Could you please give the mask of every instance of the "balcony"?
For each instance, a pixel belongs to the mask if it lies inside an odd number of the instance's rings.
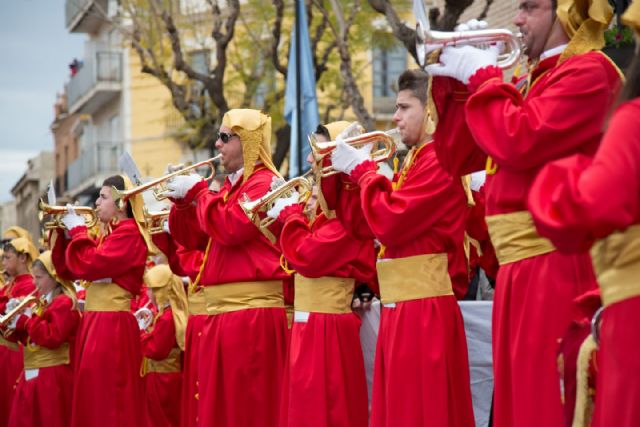
[[[107,177],[118,173],[118,160],[123,151],[123,146],[121,143],[109,142],[97,142],[89,145],[82,151],[77,159],[69,165],[67,177],[68,189],[72,197],[93,192],[97,188],[99,188],[103,180]]]
[[[72,77],[67,87],[67,91],[69,110],[70,114],[79,113],[93,114],[102,106],[118,95],[122,89],[122,52],[102,51],[96,53],[91,57],[87,58],[82,66],[74,77]]]
[[[109,0],[66,0],[65,11],[65,17],[66,27],[69,32],[76,33],[94,33],[101,23],[105,22],[106,18],[109,12],[108,9]]]

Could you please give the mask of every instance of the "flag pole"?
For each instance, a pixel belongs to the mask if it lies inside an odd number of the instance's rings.
[[[302,175],[302,141],[302,126],[301,119],[302,111],[301,106],[302,102],[301,89],[301,68],[300,27],[300,21],[301,17],[299,15],[300,11],[299,2],[305,0],[296,0],[295,4],[296,6],[295,33],[296,65],[296,113],[297,143],[297,159],[298,175]]]

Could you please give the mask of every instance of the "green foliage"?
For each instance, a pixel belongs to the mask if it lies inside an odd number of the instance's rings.
[[[622,46],[633,45],[634,43],[634,38],[633,31],[629,27],[623,26],[618,26],[616,25],[604,32],[605,42],[605,46],[610,46],[618,48]]]

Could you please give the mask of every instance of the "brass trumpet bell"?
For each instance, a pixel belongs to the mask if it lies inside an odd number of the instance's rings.
[[[33,306],[41,308],[43,304],[41,300],[37,297],[37,290],[34,290],[29,294],[22,299],[14,308],[0,318],[0,327],[4,328],[17,316],[23,312],[29,307]],[[6,333],[5,332],[5,336],[9,335],[13,332],[10,331]]]
[[[355,148],[359,148],[369,144],[374,144],[371,153],[371,159],[377,162],[385,161],[393,156],[396,150],[396,143],[389,133],[381,131],[373,131],[349,138],[343,140],[345,143]],[[309,141],[314,159],[318,166],[319,174],[323,177],[325,177],[340,173],[331,166],[322,166],[322,161],[326,156],[330,155],[337,145],[337,141],[321,142],[317,140],[315,134],[310,134]]]
[[[180,175],[184,175],[189,173],[194,170],[207,165],[211,169],[211,173],[204,179],[208,181],[214,178],[216,171],[214,162],[221,158],[221,154],[212,158],[193,164],[183,167],[161,177],[128,190],[122,190],[112,187],[112,198],[117,202],[120,209],[124,209],[124,203],[130,198],[145,191],[152,189],[156,200],[161,201],[168,198],[167,193],[166,183],[174,177]]]
[[[478,47],[493,44],[500,42],[504,43],[506,49],[505,53],[500,54],[498,58],[498,67],[505,69],[513,67],[518,61],[522,53],[521,34],[515,34],[506,29],[485,29],[479,30],[446,32],[444,31],[431,31],[428,21],[424,23],[419,21],[416,26],[416,48],[419,65],[423,68],[430,64],[437,61],[438,54],[434,55],[436,58],[432,58],[433,51],[429,52],[428,46],[432,49],[434,45],[441,49],[447,46],[459,46],[470,45]]]
[[[144,215],[147,228],[150,234],[158,234],[164,232],[164,225],[168,220],[170,212],[169,210],[158,211],[156,212],[151,212],[144,208]]]
[[[53,220],[42,223],[45,230],[49,230],[57,228],[67,229],[62,221],[63,216],[68,213],[68,208],[65,206],[55,206],[47,204],[41,198],[38,205],[39,212],[38,215],[40,221],[42,222],[46,215],[53,215]],[[78,214],[84,217],[86,227],[91,228],[95,226],[98,220],[94,209],[87,206],[73,206],[73,210]]]

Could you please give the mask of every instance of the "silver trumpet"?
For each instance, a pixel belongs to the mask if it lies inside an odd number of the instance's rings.
[[[509,29],[489,29],[447,32],[443,31],[432,31],[428,22],[424,22],[418,21],[416,28],[416,50],[420,66],[424,68],[428,65],[437,61],[437,52],[432,56],[434,45],[441,49],[447,46],[459,46],[470,45],[479,47],[496,43],[503,42],[505,46],[505,52],[499,55],[497,65],[501,68],[505,69],[513,67],[518,61],[522,54],[522,48],[521,35],[512,33]],[[430,53],[428,48],[432,48]]]

